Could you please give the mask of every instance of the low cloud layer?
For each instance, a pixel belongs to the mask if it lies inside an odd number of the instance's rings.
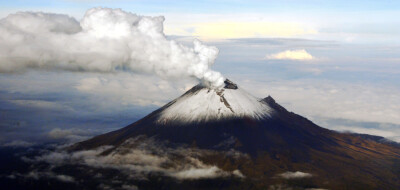
[[[301,61],[312,60],[316,58],[314,57],[304,49],[299,49],[301,50],[288,50],[281,52],[273,54],[266,55],[265,59],[274,60],[294,60]]]
[[[18,12],[0,20],[0,72],[22,72],[30,69],[49,70],[60,70],[90,72],[111,72],[124,71],[156,74],[164,78],[196,77],[215,87],[221,86],[224,79],[220,73],[210,69],[218,54],[218,48],[207,46],[196,39],[193,43],[193,48],[185,46],[173,40],[166,39],[163,30],[164,16],[157,17],[139,16],[119,9],[93,8],[88,10],[80,22],[66,15],[37,12]]]
[[[58,167],[65,165],[75,165],[83,164],[90,167],[102,169],[115,169],[120,171],[134,179],[146,179],[147,176],[156,174],[158,175],[170,177],[181,180],[188,180],[214,178],[227,177],[235,177],[242,178],[244,177],[239,170],[229,171],[225,171],[216,166],[207,164],[201,161],[198,157],[208,153],[201,150],[186,148],[168,148],[162,143],[153,141],[152,139],[143,140],[142,136],[127,140],[120,146],[116,148],[109,146],[100,147],[93,150],[86,150],[74,152],[58,151],[50,152],[34,158],[35,159],[23,158],[28,162],[45,162],[51,165],[51,168]],[[45,172],[54,172],[50,170]],[[105,153],[110,150],[112,152]]]

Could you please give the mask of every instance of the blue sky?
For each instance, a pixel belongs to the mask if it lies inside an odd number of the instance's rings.
[[[2,4],[8,8],[33,8],[37,7],[44,8],[59,8],[61,7],[65,9],[77,8],[76,6],[81,6],[85,9],[85,6],[105,6],[132,9],[130,8],[137,7],[143,10],[140,11],[152,12],[162,10],[183,11],[181,12],[192,11],[187,8],[192,8],[201,12],[211,12],[216,11],[221,12],[227,12],[240,10],[243,11],[280,11],[284,10],[291,11],[296,10],[300,12],[302,11],[317,10],[321,11],[325,10],[334,11],[375,10],[397,10],[396,7],[400,5],[399,1],[391,0],[374,1],[372,0],[356,0],[350,1],[340,0],[336,1],[320,0],[305,0],[301,1],[293,0],[271,1],[251,0],[246,1],[240,0],[226,1],[228,0],[203,0],[195,1],[175,0],[166,2],[161,0],[117,0],[113,1],[107,0],[66,0],[62,1],[44,0],[31,1],[27,0],[17,0],[13,1],[3,2]],[[218,10],[221,8],[225,8],[222,10]]]
[[[98,6],[117,8],[142,15],[161,15],[165,16],[164,30],[167,37],[189,46],[195,37],[206,43],[218,47],[220,53],[213,68],[259,97],[271,95],[280,103],[289,109],[311,119],[324,127],[380,135],[400,141],[400,65],[400,1],[243,1],[237,0],[225,1],[98,1],[94,0],[46,1],[17,0],[0,2],[0,18],[17,11],[35,11],[50,12],[70,15],[80,20],[87,9]],[[0,73],[0,121],[0,142],[25,139],[33,141],[46,138],[52,140],[50,133],[53,129],[61,130],[67,139],[72,135],[85,137],[121,127],[136,120],[179,95],[196,82],[192,80],[166,81],[154,76],[124,73],[115,75],[96,73],[79,73],[40,71],[31,71],[17,74]]]

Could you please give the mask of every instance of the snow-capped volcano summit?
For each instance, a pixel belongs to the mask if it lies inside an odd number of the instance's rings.
[[[114,145],[119,145],[128,139],[140,136],[155,137],[161,141],[165,140],[179,144],[191,144],[195,142],[196,146],[209,148],[218,147],[226,141],[232,141],[232,138],[245,138],[242,149],[248,151],[256,151],[257,147],[266,146],[265,142],[259,143],[258,140],[266,138],[256,136],[263,133],[258,130],[266,130],[268,123],[273,123],[288,112],[277,105],[272,98],[257,98],[247,92],[228,79],[224,81],[224,87],[218,89],[210,87],[201,83],[195,86],[182,95],[138,121],[124,128],[94,138],[76,145],[78,147],[93,148],[103,144]]]
[[[273,109],[261,99],[257,98],[240,88],[230,80],[226,79],[224,87],[217,89],[209,88],[202,84],[197,85],[178,98],[163,107],[159,115],[158,123],[163,123],[170,122],[179,123],[202,122],[213,120],[217,120],[225,118],[241,118],[245,117],[255,119],[260,119],[271,116]]]

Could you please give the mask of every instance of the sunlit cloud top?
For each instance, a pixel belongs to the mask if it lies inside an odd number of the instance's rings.
[[[299,49],[301,50],[288,50],[281,52],[267,55],[265,58],[267,59],[276,60],[297,60],[301,61],[308,60],[313,60],[314,58],[312,55],[305,50],[303,49]]]
[[[318,34],[317,30],[304,26],[299,23],[281,22],[243,22],[227,21],[225,22],[206,22],[190,24],[174,28],[168,27],[167,28],[166,32],[177,35],[190,35],[197,36],[201,38],[212,39],[219,39],[242,38],[267,37],[290,37],[311,34]]]

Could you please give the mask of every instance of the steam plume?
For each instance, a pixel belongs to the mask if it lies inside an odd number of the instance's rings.
[[[123,71],[153,73],[165,78],[188,76],[197,78],[214,87],[222,86],[224,78],[220,73],[210,69],[219,53],[217,48],[204,45],[199,41],[195,39],[193,48],[182,45],[173,40],[166,39],[163,30],[164,16],[157,17],[139,16],[119,9],[99,8],[93,8],[88,10],[80,22],[66,15],[35,12],[18,12],[0,20],[0,72],[22,72],[28,69],[57,70],[92,72],[110,72]]]

